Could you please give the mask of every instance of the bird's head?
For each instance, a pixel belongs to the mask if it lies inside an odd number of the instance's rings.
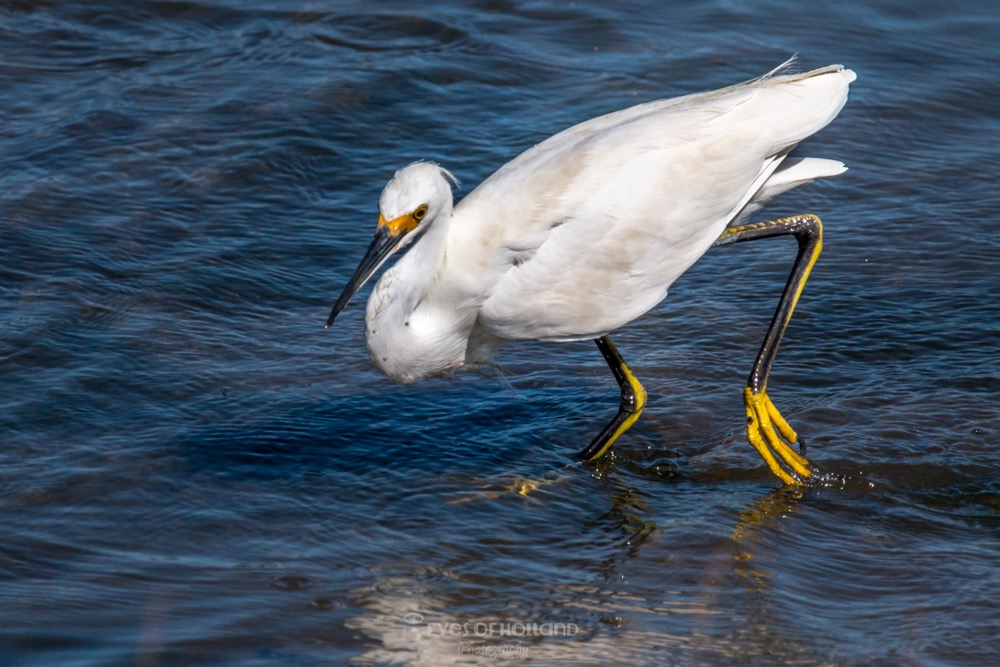
[[[375,235],[364,257],[334,306],[326,323],[328,328],[351,298],[394,252],[410,244],[422,235],[438,218],[450,216],[453,204],[451,185],[457,185],[457,181],[450,172],[434,164],[423,162],[417,162],[397,171],[382,191],[379,203],[379,219]]]

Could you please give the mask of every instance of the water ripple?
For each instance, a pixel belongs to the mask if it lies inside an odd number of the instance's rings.
[[[796,12],[787,2],[754,6],[717,0],[678,7],[642,0],[602,8],[578,2],[449,1],[416,12],[397,3],[37,2],[0,2],[0,147],[0,381],[0,528],[0,595],[7,625],[0,633],[0,661],[22,664],[118,663],[495,664],[500,650],[538,664],[989,664],[997,655],[998,414],[997,197],[996,95],[996,13],[990,3],[845,3]],[[651,395],[643,417],[601,465],[583,466],[573,456],[615,411],[619,392],[593,344],[524,344],[502,351],[495,369],[398,387],[380,377],[366,356],[360,298],[328,332],[322,321],[371,237],[380,189],[395,169],[415,159],[436,159],[461,177],[460,196],[515,154],[576,121],[642,101],[723,85],[764,72],[798,51],[804,68],[842,61],[860,74],[842,115],[800,151],[849,163],[845,176],[786,194],[768,209],[775,216],[814,211],[825,220],[825,246],[778,355],[768,392],[805,438],[821,481],[806,490],[780,489],[744,439],[740,392],[790,266],[794,243],[714,249],[673,287],[666,302],[615,338]],[[572,623],[573,636],[472,636],[434,632],[444,624]]]

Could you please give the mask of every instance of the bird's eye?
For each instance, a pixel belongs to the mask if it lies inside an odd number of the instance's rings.
[[[422,205],[413,212],[413,218],[419,222],[426,216],[428,209],[427,205]]]

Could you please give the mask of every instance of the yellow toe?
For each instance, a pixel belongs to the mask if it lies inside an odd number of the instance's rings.
[[[787,485],[801,485],[803,480],[811,475],[808,462],[803,456],[793,450],[791,446],[797,443],[797,435],[773,404],[765,391],[754,395],[748,386],[743,393],[747,417],[747,429],[748,441],[761,455],[771,471]]]

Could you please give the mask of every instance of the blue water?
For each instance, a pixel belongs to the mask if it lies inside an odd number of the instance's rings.
[[[30,2],[0,1],[0,663],[4,665],[614,665],[987,665],[1000,660],[1000,242],[998,236],[1000,14],[992,2],[652,2],[299,2]],[[665,303],[615,338],[652,397],[642,419],[595,468],[573,458],[617,408],[618,390],[593,344],[524,343],[503,350],[498,373],[470,373],[400,387],[381,377],[366,358],[360,297],[328,331],[321,324],[371,238],[379,191],[395,169],[417,159],[435,159],[463,180],[459,196],[520,151],[570,124],[642,101],[721,86],[762,74],[797,52],[803,69],[843,62],[860,75],[842,115],[799,152],[848,162],[846,175],[787,194],[765,210],[769,217],[813,211],[825,219],[825,246],[773,368],[770,395],[810,444],[810,457],[827,482],[806,490],[782,490],[744,440],[741,390],[790,265],[794,243],[777,240],[714,250],[677,283]]]

